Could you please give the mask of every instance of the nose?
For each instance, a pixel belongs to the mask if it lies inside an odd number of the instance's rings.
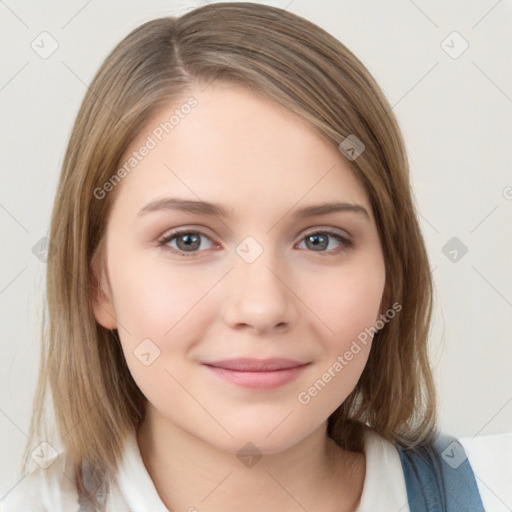
[[[266,255],[265,250],[256,261],[249,263],[237,257],[227,282],[223,313],[225,322],[233,329],[248,329],[260,334],[276,331],[284,331],[289,329],[297,319],[297,307],[292,283],[287,282],[287,278],[282,271],[282,265],[278,265],[275,258]]]

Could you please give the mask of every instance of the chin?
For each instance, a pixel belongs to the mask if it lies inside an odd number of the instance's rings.
[[[308,435],[308,432],[292,432],[280,426],[276,427],[280,422],[276,422],[272,428],[250,428],[228,429],[233,436],[231,439],[224,435],[222,439],[211,440],[203,439],[224,451],[238,456],[242,453],[254,451],[256,454],[265,455],[277,454],[285,451],[296,445]]]

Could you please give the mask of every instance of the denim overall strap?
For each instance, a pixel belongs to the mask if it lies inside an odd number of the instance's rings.
[[[78,500],[80,507],[78,512],[97,512],[97,508],[95,508],[90,497],[94,494],[98,502],[102,508],[101,511],[105,509],[108,487],[108,486],[104,484],[99,488],[101,489],[95,491],[92,485],[94,469],[90,464],[84,461],[82,464],[82,472],[83,478],[82,478],[87,494],[79,493]]]
[[[475,477],[464,449],[455,437],[440,434],[432,445],[423,445],[411,450],[397,443],[397,447],[404,472],[409,507],[411,512],[485,512],[478,489]]]

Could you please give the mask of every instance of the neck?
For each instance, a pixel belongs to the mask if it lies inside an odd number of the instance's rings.
[[[281,452],[251,458],[224,451],[198,438],[167,421],[156,421],[149,409],[145,421],[138,430],[137,438],[143,461],[159,495],[166,507],[171,510],[218,512],[228,510],[242,510],[246,512],[304,510],[309,512],[354,511],[360,498],[364,479],[364,454],[342,450],[326,433],[327,421],[299,443]]]

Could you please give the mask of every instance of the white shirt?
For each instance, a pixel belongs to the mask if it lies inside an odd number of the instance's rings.
[[[366,431],[364,441],[366,471],[362,495],[356,512],[409,512],[405,481],[399,455],[395,446],[372,431]],[[59,456],[47,469],[39,468],[22,478],[10,492],[2,491],[7,494],[0,502],[0,512],[79,512],[78,496],[73,480],[74,475],[70,461]],[[510,512],[512,505],[512,433],[478,437],[474,439],[464,438],[458,439],[465,449],[474,472],[485,510],[489,512]],[[107,501],[107,512],[169,512],[161,500],[143,463],[135,433],[127,439],[115,482],[111,487]]]

